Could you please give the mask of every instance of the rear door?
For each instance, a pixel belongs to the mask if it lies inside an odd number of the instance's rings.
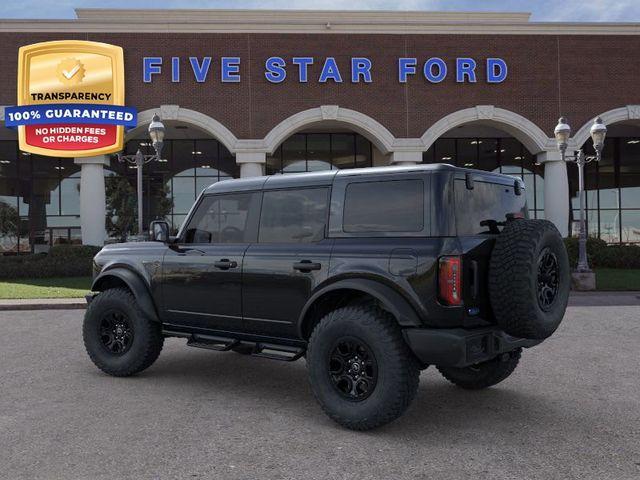
[[[326,238],[330,189],[325,186],[316,186],[263,191],[262,209],[259,226],[258,242],[250,246],[245,255],[243,270],[243,308],[245,328],[252,333],[274,336],[291,337],[296,336],[296,325],[300,313],[315,287],[327,277],[333,241]]]
[[[182,240],[171,245],[164,257],[162,271],[162,289],[164,300],[163,318],[170,323],[207,329],[240,330],[242,326],[242,270],[244,254],[250,244],[257,237],[257,224],[260,208],[260,193],[242,192],[206,196],[201,200],[184,231]]]

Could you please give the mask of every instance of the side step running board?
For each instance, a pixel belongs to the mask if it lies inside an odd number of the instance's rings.
[[[191,335],[187,343],[188,346],[208,349],[220,351],[227,351],[240,344],[239,340],[222,337],[206,335]]]
[[[198,334],[187,335],[188,340],[187,345],[193,347],[219,351],[227,351],[231,350],[235,347],[240,347],[252,356],[284,361],[294,361],[304,356],[306,349],[299,347],[259,342],[252,342],[230,338],[217,336]]]
[[[258,357],[284,361],[294,361],[299,359],[305,354],[306,350],[302,348],[298,347],[265,343],[256,343],[252,355]]]

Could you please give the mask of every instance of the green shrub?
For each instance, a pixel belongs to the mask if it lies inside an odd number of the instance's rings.
[[[86,276],[92,274],[92,258],[100,249],[99,247],[70,245],[59,245],[51,248],[48,254],[37,254],[14,256],[0,256],[0,279],[6,279]]]
[[[587,240],[587,256],[590,267],[595,268],[616,268],[635,269],[640,268],[640,246],[632,245],[607,245],[605,241],[590,236]],[[578,257],[578,239],[574,237],[565,239],[565,244],[568,252],[570,264],[573,269],[576,266]]]

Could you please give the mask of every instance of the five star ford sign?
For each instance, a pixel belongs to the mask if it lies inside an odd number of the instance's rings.
[[[122,48],[104,43],[84,41],[52,41],[22,47],[19,51],[18,80],[18,106],[5,108],[6,126],[19,128],[19,148],[25,152],[62,157],[83,157],[122,151],[125,127],[135,127],[137,123],[137,114],[134,108],[124,106],[124,65]]]

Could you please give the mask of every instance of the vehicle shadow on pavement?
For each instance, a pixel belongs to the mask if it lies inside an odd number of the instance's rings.
[[[128,380],[145,383],[151,382],[155,389],[160,389],[163,396],[178,404],[203,395],[209,397],[216,404],[216,408],[233,410],[235,404],[259,412],[278,412],[282,415],[297,417],[306,424],[306,428],[327,428],[347,432],[325,417],[313,396],[309,385],[304,360],[289,363],[245,357],[232,352],[223,353],[187,350],[174,350],[161,356],[159,361],[147,371]],[[412,436],[439,438],[439,431],[456,432],[461,435],[476,434],[489,428],[494,433],[511,434],[523,428],[543,434],[550,425],[569,420],[573,416],[570,405],[562,405],[532,391],[532,387],[510,380],[483,391],[468,391],[452,385],[442,378],[433,366],[422,373],[419,390],[411,406],[399,420],[369,433],[375,435]]]

